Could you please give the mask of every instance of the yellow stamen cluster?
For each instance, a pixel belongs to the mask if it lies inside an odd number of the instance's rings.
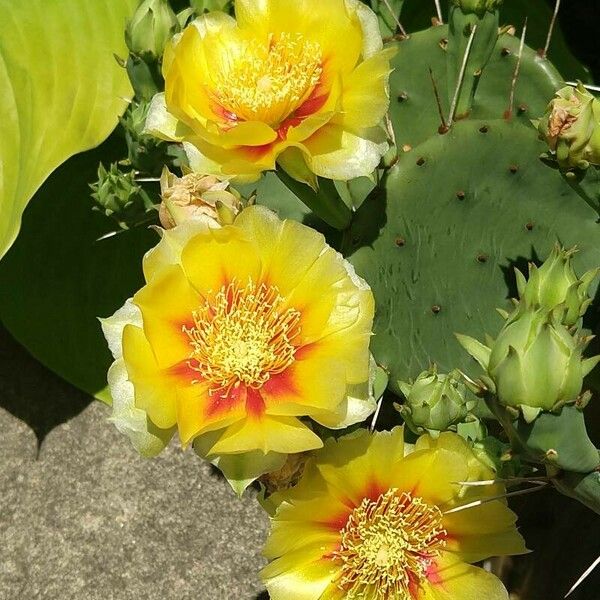
[[[322,56],[319,44],[309,40],[300,34],[282,33],[276,37],[272,35],[266,44],[262,41],[252,40],[242,43],[230,52],[229,60],[213,75],[215,85],[212,92],[216,102],[232,115],[236,120],[264,122],[272,126],[278,125],[306,100],[321,78],[322,70]]]
[[[412,600],[414,591],[427,575],[427,568],[445,545],[446,532],[442,525],[442,514],[438,507],[428,504],[421,499],[405,492],[398,494],[397,489],[390,489],[374,501],[367,498],[353,511],[341,533],[341,548],[334,553],[333,559],[342,561],[342,568],[336,584],[345,592],[346,599],[377,600]]]
[[[211,391],[227,396],[233,386],[242,383],[257,389],[265,384],[272,375],[283,372],[294,360],[296,348],[293,342],[300,332],[300,313],[292,308],[283,308],[284,300],[275,286],[259,285],[250,280],[244,287],[234,281],[223,287],[199,309],[193,313],[194,327],[184,330],[189,336],[192,349],[191,357],[193,368],[198,371],[201,380],[211,383]]]

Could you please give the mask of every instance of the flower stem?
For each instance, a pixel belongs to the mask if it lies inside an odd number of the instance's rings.
[[[317,177],[318,187],[316,191],[308,185],[300,182],[292,178],[282,170],[278,169],[277,174],[281,181],[305,204],[310,208],[312,212],[330,226],[341,231],[346,229],[350,225],[352,217],[352,212],[339,195],[332,180]]]

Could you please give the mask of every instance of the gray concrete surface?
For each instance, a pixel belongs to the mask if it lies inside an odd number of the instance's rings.
[[[269,526],[266,517],[251,495],[239,502],[223,480],[211,472],[211,468],[192,454],[171,446],[158,459],[142,460],[107,420],[108,409],[96,401],[88,404],[81,394],[38,365],[0,329],[0,527],[0,600],[68,600],[72,599],[111,600],[251,600],[264,597],[257,573],[264,561],[259,554]],[[69,407],[69,394],[79,413],[49,430],[38,451],[36,435],[47,431],[34,417],[46,397],[49,403],[60,397],[57,406]]]

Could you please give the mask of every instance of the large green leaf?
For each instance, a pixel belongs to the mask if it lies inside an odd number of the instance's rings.
[[[110,401],[105,389],[107,369],[112,361],[97,318],[111,315],[123,302],[143,285],[141,262],[144,252],[159,240],[157,234],[145,228],[122,232],[107,239],[97,240],[116,228],[115,224],[99,212],[93,211],[89,185],[95,178],[99,161],[114,161],[122,156],[122,141],[115,136],[97,149],[73,157],[54,172],[36,194],[25,212],[21,234],[0,264],[0,319],[15,339],[25,346],[34,357],[69,382],[105,401]]]
[[[0,258],[5,254],[18,233],[24,208],[35,192],[52,171],[69,157],[99,144],[111,133],[132,92],[125,71],[116,63],[113,53],[125,55],[123,31],[127,19],[137,5],[137,0],[0,0],[0,113],[2,120],[0,142]],[[55,210],[50,203],[46,210]]]

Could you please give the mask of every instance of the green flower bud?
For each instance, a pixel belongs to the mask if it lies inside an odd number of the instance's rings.
[[[147,62],[138,56],[131,53],[124,64],[130,81],[134,90],[136,99],[147,102],[151,101],[153,97],[164,89],[164,80],[161,73],[158,61],[151,61]]]
[[[521,304],[520,308],[544,308],[551,310],[561,306],[563,311],[562,322],[565,326],[574,326],[584,314],[591,303],[591,299],[588,294],[589,287],[598,274],[600,269],[592,269],[578,279],[572,265],[572,258],[577,251],[576,247],[566,250],[557,244],[541,267],[537,267],[533,264],[529,264],[529,277],[527,281],[521,272],[516,270],[517,283]]]
[[[582,390],[583,379],[600,360],[600,356],[584,359],[582,354],[592,337],[582,337],[579,331],[573,334],[561,322],[561,312],[542,309],[527,309],[515,313],[505,324],[495,341],[488,347],[468,336],[457,336],[463,346],[483,366],[487,373],[483,379],[487,386],[496,394],[501,405],[521,410],[527,422],[536,418],[540,411],[556,411],[566,404],[575,403]]]
[[[461,9],[465,13],[474,13],[478,15],[481,15],[487,11],[492,12],[496,11],[503,2],[503,0],[452,0],[453,4]]]
[[[165,163],[169,161],[168,150],[169,144],[153,136],[144,133],[145,124],[150,104],[144,101],[137,102],[133,101],[120,121],[125,131],[125,137],[128,149],[128,161],[138,171],[154,176],[159,176]]]
[[[98,171],[98,181],[90,186],[93,192],[92,196],[98,204],[98,208],[107,216],[115,218],[121,228],[126,229],[135,224],[148,212],[154,209],[154,204],[148,194],[135,180],[133,172],[125,173],[119,170],[117,164],[113,163],[108,171],[100,163]]]
[[[452,429],[456,430],[456,425],[467,420],[474,420],[470,413],[477,402],[475,398],[467,399],[467,391],[458,371],[453,371],[448,374],[438,374],[436,368],[432,366],[431,370],[421,373],[413,383],[399,382],[399,386],[406,399],[403,405],[395,405],[410,429],[415,433],[420,434],[427,431],[435,435],[442,431]]]
[[[534,122],[542,138],[546,141],[550,149],[555,155],[560,167],[566,169],[577,167],[582,168],[588,168],[589,164],[600,165],[600,102],[580,84],[575,88],[568,86],[558,91],[555,98],[550,102],[543,117]]]
[[[125,38],[129,50],[134,54],[144,58],[156,60],[162,56],[166,44],[179,30],[179,22],[176,15],[170,6],[167,0],[143,0],[126,27]]]

